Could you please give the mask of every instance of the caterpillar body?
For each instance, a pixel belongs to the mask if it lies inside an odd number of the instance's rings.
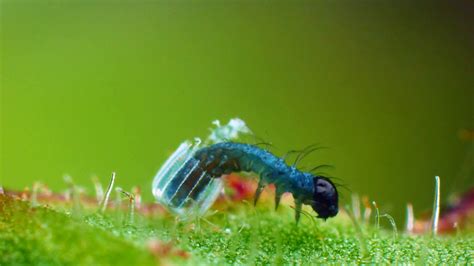
[[[275,193],[275,208],[277,208],[283,193],[288,192],[292,194],[295,200],[295,217],[298,222],[303,204],[309,205],[318,213],[318,217],[324,219],[335,216],[338,212],[338,194],[335,184],[328,178],[299,170],[295,167],[288,165],[285,161],[266,150],[254,145],[234,142],[222,142],[197,149],[191,153],[173,173],[173,175],[165,185],[166,189],[158,192],[161,198],[166,198],[166,203],[175,209],[179,209],[189,201],[203,201],[206,196],[205,192],[207,187],[218,180],[223,176],[231,173],[246,172],[255,173],[259,178],[257,189],[255,193],[254,204],[256,204],[264,187],[269,184],[274,184],[276,188]]]

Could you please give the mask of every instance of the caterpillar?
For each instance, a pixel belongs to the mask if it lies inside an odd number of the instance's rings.
[[[305,172],[298,169],[293,165],[288,165],[283,158],[278,157],[267,150],[254,145],[227,141],[199,148],[181,164],[174,174],[165,185],[166,189],[156,193],[161,197],[164,192],[168,204],[175,208],[179,208],[190,200],[202,200],[203,192],[209,184],[225,175],[232,173],[247,172],[255,173],[259,178],[258,185],[255,193],[254,204],[256,204],[263,189],[266,185],[275,184],[275,210],[279,205],[282,194],[289,191],[295,200],[295,219],[298,224],[303,203],[309,205],[318,214],[318,218],[326,219],[335,216],[338,212],[338,192],[336,186],[329,178],[319,175],[315,175],[310,172]]]

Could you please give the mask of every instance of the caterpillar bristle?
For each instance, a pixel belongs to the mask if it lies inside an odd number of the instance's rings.
[[[254,200],[254,206],[256,206],[256,204],[263,190],[264,186],[263,182],[260,181],[263,179],[260,179],[259,183],[256,190]]]
[[[308,155],[317,150],[322,149],[327,147],[317,146],[320,144],[312,144],[300,151],[300,152],[297,156],[293,164],[293,167],[296,167],[298,163],[302,160]]]
[[[282,189],[281,188],[283,187],[275,185],[275,212],[278,209],[281,199],[282,196],[285,191]]]
[[[274,146],[272,143],[268,142],[261,141],[263,142],[258,142],[253,145],[258,146],[262,146],[268,148],[273,148]]]
[[[327,164],[323,164],[321,165],[315,166],[315,167],[308,171],[309,172],[313,173],[314,175],[315,173],[315,171],[326,168],[331,169],[335,168],[333,167],[335,166]]]
[[[295,160],[294,166],[295,166],[307,156],[312,153],[318,150],[326,148],[327,147],[320,146],[316,146],[301,153],[297,159],[298,160]]]

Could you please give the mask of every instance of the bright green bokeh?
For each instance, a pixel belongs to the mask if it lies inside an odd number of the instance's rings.
[[[457,133],[461,128],[474,128],[474,110],[473,39],[461,6],[416,6],[376,1],[372,4],[338,3],[312,4],[308,2],[281,3],[265,1],[254,3],[237,1],[206,3],[180,1],[174,2],[76,1],[40,2],[3,1],[1,5],[1,182],[5,187],[20,189],[39,179],[57,190],[64,189],[63,174],[70,174],[77,183],[91,187],[90,177],[95,174],[105,182],[112,171],[118,172],[118,184],[125,188],[140,184],[149,200],[151,179],[163,161],[184,139],[207,135],[211,120],[220,119],[224,122],[233,117],[243,118],[258,136],[275,145],[277,154],[314,143],[330,147],[306,159],[306,165],[329,163],[337,167],[330,173],[342,179],[352,191],[369,196],[394,215],[401,218],[406,201],[414,202],[416,211],[430,208],[435,174],[442,176],[444,192],[462,190],[473,181],[460,174],[470,144],[459,140]]]

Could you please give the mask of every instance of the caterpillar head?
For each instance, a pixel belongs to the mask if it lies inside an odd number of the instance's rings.
[[[311,205],[314,211],[318,213],[318,218],[326,219],[335,216],[338,212],[338,193],[335,185],[328,178],[320,176],[313,176],[314,188],[314,192],[312,201]]]

